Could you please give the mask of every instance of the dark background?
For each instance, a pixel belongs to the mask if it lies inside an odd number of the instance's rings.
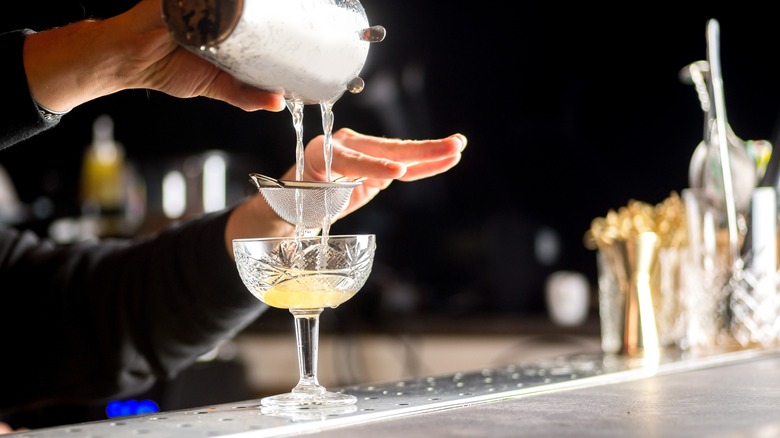
[[[477,2],[363,1],[370,23],[386,26],[387,38],[371,47],[363,75],[367,88],[359,95],[345,95],[335,106],[335,125],[381,136],[417,138],[438,137],[461,131],[470,139],[462,161],[453,171],[424,181],[394,184],[369,206],[335,224],[332,233],[376,232],[379,246],[373,279],[360,298],[344,305],[368,314],[387,312],[409,316],[523,314],[544,312],[543,283],[549,273],[562,269],[582,272],[595,283],[595,254],[583,246],[583,236],[592,220],[635,199],[655,204],[687,186],[688,160],[702,136],[702,114],[693,86],[681,83],[677,75],[686,64],[706,58],[705,28],[708,18],[717,18],[721,24],[722,62],[729,122],[742,139],[774,139],[780,99],[774,60],[778,47],[775,18],[768,8],[744,2],[726,7],[677,8],[634,6],[631,11],[582,4],[574,8],[548,2],[525,2],[506,8]],[[54,130],[0,152],[0,163],[11,174],[23,203],[32,204],[44,196],[53,201],[52,215],[20,224],[45,233],[51,220],[79,214],[76,196],[81,155],[90,140],[93,119],[107,113],[116,121],[116,136],[142,174],[186,155],[217,148],[231,153],[234,174],[240,183],[247,170],[276,175],[294,162],[294,134],[289,113],[246,113],[221,102],[204,99],[178,100],[159,93],[134,90],[111,95],[71,111]],[[18,18],[3,16],[3,29],[26,27],[40,29],[89,16],[100,17],[120,12],[133,2],[85,1],[46,1],[20,4]],[[322,133],[318,108],[307,107],[304,132],[307,139]],[[247,181],[240,190],[252,191]]]

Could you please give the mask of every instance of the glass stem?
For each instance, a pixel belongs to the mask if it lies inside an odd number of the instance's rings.
[[[298,384],[292,390],[293,393],[322,393],[327,392],[325,388],[319,384],[317,377],[318,351],[319,325],[319,316],[324,309],[289,309],[294,317],[298,356],[298,363],[300,376]]]

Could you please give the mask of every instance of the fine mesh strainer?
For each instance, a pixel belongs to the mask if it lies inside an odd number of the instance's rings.
[[[332,220],[347,207],[353,189],[361,184],[363,180],[330,182],[322,181],[290,181],[280,180],[256,173],[250,173],[250,178],[276,214],[289,223],[307,228],[320,228],[326,218]],[[300,196],[300,200],[302,207],[302,219],[298,219],[297,203],[296,196]]]

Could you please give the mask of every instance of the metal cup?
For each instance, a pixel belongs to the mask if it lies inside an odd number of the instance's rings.
[[[363,89],[364,83],[359,74],[366,60],[370,42],[382,41],[386,33],[382,26],[369,26],[366,13],[358,0],[163,0],[162,11],[164,20],[174,38],[184,47],[215,64],[248,84],[267,90],[284,94],[287,99],[310,104],[336,101],[346,90],[356,94]]]

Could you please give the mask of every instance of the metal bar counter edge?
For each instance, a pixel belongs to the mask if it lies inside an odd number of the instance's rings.
[[[122,437],[279,437],[308,435],[320,437],[512,436],[601,437],[607,436],[754,437],[780,436],[780,348],[751,348],[738,350],[693,354],[689,352],[665,351],[653,358],[595,353],[576,354],[482,370],[382,383],[334,388],[357,396],[358,404],[345,408],[316,408],[279,411],[262,408],[257,400],[141,415],[21,432],[10,436],[31,438]]]

